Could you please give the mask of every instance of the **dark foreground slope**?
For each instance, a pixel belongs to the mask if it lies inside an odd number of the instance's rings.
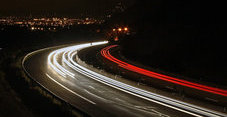
[[[48,32],[30,31],[24,28],[13,26],[0,26],[2,28],[4,27],[4,30],[0,30],[0,49],[0,68],[0,117],[13,117],[17,116],[22,117],[38,117],[61,116],[67,117],[78,116],[89,116],[77,109],[71,106],[67,103],[61,100],[47,91],[26,75],[21,66],[23,57],[30,52],[47,47],[60,45],[65,44],[80,43],[89,41],[93,41],[100,38],[100,34],[94,33],[90,29],[96,29],[96,26],[87,26],[75,27],[71,30],[62,30],[55,32]]]

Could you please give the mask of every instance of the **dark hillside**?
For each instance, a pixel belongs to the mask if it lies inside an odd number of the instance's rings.
[[[224,3],[220,2],[206,2],[198,0],[196,1],[186,1],[174,0],[170,1],[150,0],[138,0],[135,5],[129,8],[126,12],[116,15],[111,22],[127,25],[137,32],[136,35],[129,38],[122,39],[121,43],[123,52],[126,57],[151,67],[156,68],[190,77],[226,86],[227,69],[226,62],[227,58],[225,55],[226,47],[224,41],[226,38],[225,28],[226,24]]]

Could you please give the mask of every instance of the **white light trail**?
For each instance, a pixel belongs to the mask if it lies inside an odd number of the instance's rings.
[[[75,95],[76,95],[81,98],[95,105],[96,103],[80,95],[66,87],[57,81],[48,74],[46,74],[46,76],[56,83],[62,87]]]
[[[120,90],[124,92],[138,97],[170,108],[198,117],[206,116],[219,117],[223,117],[227,116],[227,115],[222,113],[211,110],[198,106],[187,103],[167,97],[143,90],[118,81],[97,73],[86,68],[80,65],[75,61],[73,59],[77,52],[78,51],[85,48],[93,46],[100,45],[108,43],[107,41],[102,41],[104,42],[99,42],[83,44],[67,47],[56,50],[50,53],[48,57],[48,64],[52,70],[53,70],[57,73],[65,78],[68,76],[72,78],[75,78],[75,74],[71,72],[60,63],[59,63],[58,59],[61,58],[61,62],[71,68],[70,70],[73,70],[82,74],[92,79],[116,89]]]

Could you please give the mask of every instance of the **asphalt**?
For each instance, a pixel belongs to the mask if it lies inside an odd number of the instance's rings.
[[[65,101],[79,109],[87,113],[92,116],[104,117],[109,116],[107,117],[115,116],[113,117],[120,116],[136,117],[153,116],[191,116],[186,114],[157,104],[137,97],[113,88],[101,83],[89,78],[88,77],[74,71],[76,75],[75,79],[69,78],[64,78],[57,75],[49,69],[47,62],[47,58],[50,53],[58,48],[49,48],[43,50],[34,52],[28,55],[25,59],[23,64],[26,71],[29,75],[32,78],[42,86],[55,95]]]
[[[189,104],[176,100],[165,97],[149,92],[134,87],[111,79],[88,69],[84,68],[75,61],[77,60],[72,60],[73,56],[78,52],[79,48],[89,47],[95,45],[95,43],[89,43],[88,44],[66,47],[68,48],[59,49],[65,46],[48,48],[36,51],[29,54],[24,58],[23,65],[24,69],[30,77],[34,79],[38,83],[52,93],[63,100],[82,111],[87,113],[92,116],[104,117],[108,116],[109,117],[121,117],[123,116],[132,117],[175,116],[185,117],[194,115],[200,117],[206,115],[219,116],[223,116],[223,114],[218,113]]]

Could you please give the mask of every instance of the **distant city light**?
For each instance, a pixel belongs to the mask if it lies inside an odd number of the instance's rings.
[[[43,31],[47,30],[52,31],[58,30],[57,29],[66,27],[69,28],[69,26],[75,25],[79,25],[81,24],[85,25],[96,24],[101,24],[105,21],[103,20],[99,20],[92,18],[88,18],[88,17],[84,19],[85,18],[78,19],[74,18],[56,18],[58,17],[48,18],[43,17],[41,18],[32,18],[34,19],[23,17],[25,18],[11,17],[6,17],[4,18],[0,18],[0,24],[2,25],[6,25],[10,26],[15,25],[19,25],[21,27],[26,27],[31,30],[33,31],[38,30]]]
[[[128,28],[126,27],[123,29],[126,31],[128,31]]]
[[[122,29],[120,28],[118,28],[118,31],[122,31]]]
[[[113,29],[113,31],[116,31],[116,29]]]

